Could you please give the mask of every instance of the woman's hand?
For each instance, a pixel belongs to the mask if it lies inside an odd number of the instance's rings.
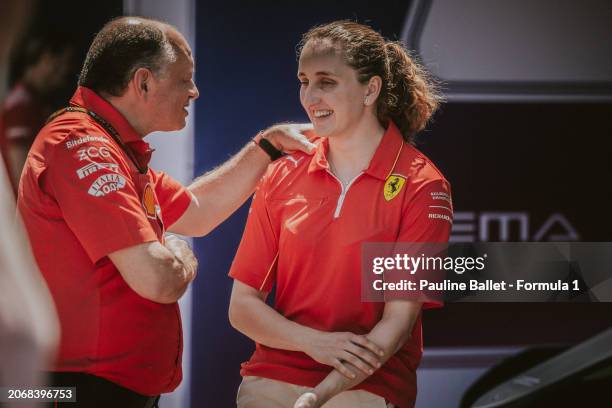
[[[349,332],[326,332],[316,331],[314,335],[307,339],[303,351],[316,361],[322,364],[328,365],[333,367],[346,377],[350,379],[355,378],[355,373],[349,368],[348,363],[360,370],[368,376],[381,366],[380,359],[384,354],[383,350],[371,341],[364,335],[359,335]]]
[[[294,404],[293,408],[316,408],[320,407],[320,402],[319,404],[317,395],[313,392],[306,392],[299,397]]]

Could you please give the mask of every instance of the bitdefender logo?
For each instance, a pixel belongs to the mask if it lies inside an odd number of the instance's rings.
[[[113,192],[121,189],[125,186],[126,182],[125,178],[122,175],[113,173],[114,174],[105,174],[97,178],[94,182],[90,187],[88,191],[89,194],[95,197],[101,197]]]

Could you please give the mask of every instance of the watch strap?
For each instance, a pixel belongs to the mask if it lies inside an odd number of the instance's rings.
[[[263,151],[267,153],[272,161],[274,161],[284,156],[283,152],[276,148],[271,142],[266,139],[262,137],[257,142],[254,138],[254,141]]]

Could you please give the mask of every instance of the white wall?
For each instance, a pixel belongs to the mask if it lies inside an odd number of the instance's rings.
[[[195,110],[192,102],[186,128],[177,132],[156,132],[150,135],[146,139],[156,150],[150,165],[154,169],[164,171],[185,185],[192,180],[194,163],[194,120]],[[167,22],[177,27],[187,40],[195,54],[195,2],[191,0],[124,0],[124,14],[156,18]],[[175,392],[163,396],[160,405],[166,408],[186,408],[190,406],[191,326],[191,319],[192,295],[190,289],[180,301],[182,315],[184,339],[183,366],[183,382]]]

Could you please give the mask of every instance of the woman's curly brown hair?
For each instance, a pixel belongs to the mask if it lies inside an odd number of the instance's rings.
[[[347,20],[342,20],[314,27],[304,34],[298,46],[298,57],[309,40],[323,43],[327,41],[341,52],[346,63],[357,71],[359,81],[365,84],[374,76],[379,76],[382,80],[382,89],[377,101],[377,114],[379,122],[386,127],[390,119],[397,125],[406,141],[413,144],[416,133],[423,129],[443,100],[437,88],[437,84],[427,71],[414,59],[400,42],[387,41],[377,32],[368,26]]]

